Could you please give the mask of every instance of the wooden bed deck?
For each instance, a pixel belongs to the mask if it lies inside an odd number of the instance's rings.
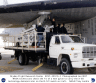
[[[4,47],[4,49],[15,50],[23,50],[36,51],[46,51],[46,48],[40,48],[40,47],[35,49],[34,47],[28,47],[30,48],[26,47],[18,47],[6,46],[8,47]]]

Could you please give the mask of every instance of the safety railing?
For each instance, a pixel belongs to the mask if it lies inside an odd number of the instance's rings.
[[[46,32],[32,32],[30,33],[24,33],[14,36],[3,36],[3,39],[5,43],[5,49],[6,47],[13,48],[15,47],[16,49],[20,49],[21,48],[23,52],[24,49],[31,50],[32,49],[36,51],[38,48],[42,48],[40,49],[44,48],[46,51]],[[40,37],[39,39],[39,34],[43,34],[42,37],[43,35],[42,40],[42,41],[39,41]],[[40,42],[41,45],[42,43],[42,47],[38,47],[37,49],[37,44]],[[10,43],[11,43],[11,44],[10,45]]]

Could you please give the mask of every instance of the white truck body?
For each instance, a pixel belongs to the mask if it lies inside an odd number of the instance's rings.
[[[62,36],[67,36],[65,37],[74,36],[76,35],[54,35],[51,40],[50,44],[49,51],[50,58],[56,58],[57,60],[57,66],[60,65],[60,60],[61,62],[62,55],[68,55],[69,57],[73,68],[80,68],[95,67],[96,65],[96,45],[92,44],[78,43],[75,42],[71,43],[63,43],[61,37]],[[60,43],[58,44],[55,43],[55,37],[57,37],[58,36],[60,40]],[[74,50],[72,50],[73,47]]]

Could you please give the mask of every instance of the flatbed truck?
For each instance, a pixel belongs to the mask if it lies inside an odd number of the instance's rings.
[[[23,39],[24,39],[22,36],[21,42],[22,40],[21,45],[16,46],[17,41],[12,41],[15,43],[14,46],[8,46],[4,47],[5,49],[14,50],[15,52],[15,59],[16,57],[20,65],[27,65],[29,63],[29,59],[33,61],[37,61],[39,63],[43,62],[47,62],[48,65],[59,66],[60,70],[60,73],[65,74],[72,74],[74,70],[74,68],[88,68],[89,72],[94,73],[96,73],[96,45],[92,44],[87,44],[83,43],[83,42],[80,37],[76,36],[78,35],[60,34],[52,34],[46,33],[46,34],[44,38],[44,43],[46,44],[42,44],[45,46],[37,48],[36,46],[37,42],[37,39],[36,39],[38,35],[37,34],[36,32],[34,37],[35,39],[35,41],[33,41],[34,45],[35,46],[30,45],[30,34],[27,34],[28,36],[27,46],[23,46],[24,42]],[[15,40],[14,38],[13,40]],[[20,44],[20,41],[19,42]]]

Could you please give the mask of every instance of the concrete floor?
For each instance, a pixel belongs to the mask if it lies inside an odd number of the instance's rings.
[[[11,59],[11,55],[15,54],[14,53],[14,51],[8,51],[10,50],[5,51],[4,48],[2,51],[0,48],[0,51],[2,55],[2,60],[0,60],[0,66],[1,66],[5,67],[3,66],[8,67],[14,67],[19,68],[22,70],[9,71],[1,72],[0,74],[60,74],[59,67],[50,66],[45,63],[45,64],[34,72],[31,70],[38,65],[36,64],[38,63],[30,61],[29,64],[30,65],[19,66],[21,65],[19,65],[17,60],[13,62],[10,64],[8,64],[9,61],[13,59],[12,57]],[[74,72],[74,74],[90,74],[87,69],[75,69]]]

